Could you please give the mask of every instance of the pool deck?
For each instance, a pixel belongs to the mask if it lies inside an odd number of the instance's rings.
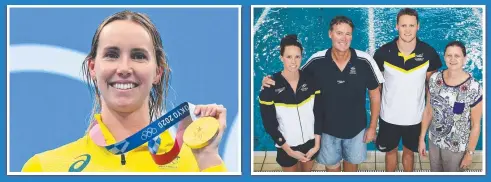
[[[254,172],[275,172],[282,171],[281,167],[277,164],[276,159],[276,151],[254,151]],[[369,151],[367,155],[367,160],[359,166],[359,172],[381,172],[385,171],[385,155],[383,152],[373,151]],[[417,172],[430,172],[430,166],[428,157],[420,157],[420,155],[415,152],[414,171]],[[477,151],[473,157],[473,162],[467,171],[474,172],[481,172],[483,167],[482,158],[482,151]],[[325,171],[325,166],[321,164],[315,163],[313,169],[314,172],[321,172]],[[403,167],[401,161],[402,151],[399,151],[398,158],[398,167],[396,171],[402,171]]]

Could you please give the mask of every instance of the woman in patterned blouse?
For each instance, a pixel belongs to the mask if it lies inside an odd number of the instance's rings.
[[[462,171],[469,168],[478,140],[480,133],[480,124],[482,112],[482,88],[478,81],[463,69],[466,62],[466,49],[462,42],[456,41],[452,41],[446,46],[444,56],[445,62],[448,69],[436,72],[429,79],[429,88],[430,96],[427,103],[421,127],[421,132],[419,142],[419,152],[422,156],[426,156],[426,149],[425,136],[428,129],[429,131],[429,154],[431,171],[438,172]]]

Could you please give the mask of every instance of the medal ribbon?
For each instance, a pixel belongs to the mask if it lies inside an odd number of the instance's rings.
[[[154,161],[159,165],[164,165],[173,161],[179,155],[183,142],[183,135],[184,131],[188,125],[198,118],[189,110],[194,111],[195,106],[189,102],[184,102],[168,112],[164,115],[151,123],[140,131],[121,141],[108,145],[105,141],[99,125],[97,124],[90,129],[89,133],[91,137],[97,145],[104,147],[113,154],[118,155],[123,154],[136,148],[148,142],[148,147]],[[161,142],[160,134],[162,133],[174,125],[179,123],[174,144],[171,150],[162,154],[158,154],[159,147]]]

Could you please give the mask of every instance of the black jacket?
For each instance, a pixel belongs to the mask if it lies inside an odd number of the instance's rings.
[[[300,76],[295,93],[292,88],[285,78],[281,74],[281,72],[276,73],[271,77],[275,81],[275,85],[261,91],[259,99],[260,101],[260,108],[263,124],[266,131],[273,139],[277,145],[276,147],[281,147],[285,142],[290,146],[294,147],[305,143],[310,140],[315,138],[314,134],[321,134],[322,128],[322,109],[320,97],[321,97],[321,91],[317,86],[312,77],[300,71]]]

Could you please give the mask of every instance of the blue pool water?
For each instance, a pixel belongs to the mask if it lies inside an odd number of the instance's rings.
[[[254,151],[275,150],[273,141],[263,128],[259,109],[258,97],[261,85],[261,80],[265,76],[283,69],[279,57],[279,46],[281,38],[288,34],[297,34],[300,41],[304,47],[302,64],[304,64],[311,55],[318,51],[331,47],[331,41],[328,36],[328,26],[331,19],[338,15],[344,15],[350,17],[355,25],[351,47],[373,54],[377,48],[392,40],[398,35],[395,28],[396,18],[399,8],[276,8],[270,9],[254,8],[254,33],[253,37],[254,61],[253,83],[254,105]],[[464,69],[470,73],[482,84],[482,70],[483,66],[482,53],[482,38],[483,34],[481,22],[483,12],[481,8],[416,8],[420,17],[420,28],[418,34],[419,38],[435,48],[443,61],[443,52],[447,43],[452,40],[462,40],[466,45],[469,61]],[[482,151],[482,132],[476,149]],[[368,144],[369,150],[375,150],[374,144]],[[369,105],[367,100],[367,116],[369,112]]]

